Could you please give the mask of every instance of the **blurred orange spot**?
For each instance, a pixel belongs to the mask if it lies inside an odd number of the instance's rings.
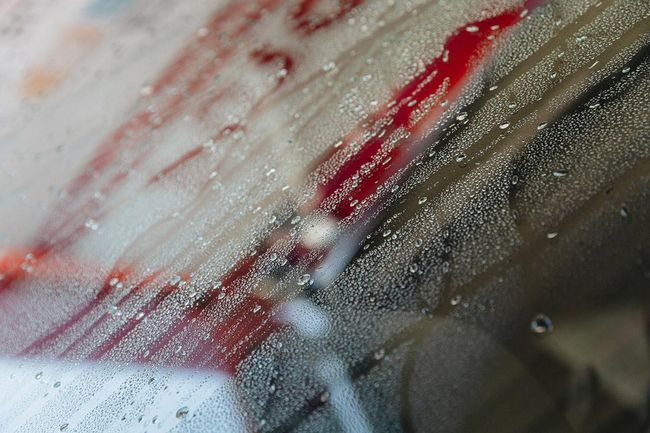
[[[92,47],[97,45],[101,39],[102,35],[100,29],[95,26],[84,24],[79,24],[66,29],[53,51],[48,57],[51,61],[47,62],[49,66],[38,65],[31,68],[23,80],[21,87],[22,95],[28,98],[36,98],[56,87],[62,80],[66,74]]]
[[[72,43],[85,46],[90,46],[99,42],[101,38],[101,32],[99,28],[95,26],[86,24],[77,24],[66,30],[64,40],[65,44]]]
[[[39,96],[55,87],[58,84],[62,77],[60,73],[50,68],[42,66],[36,66],[30,70],[24,79],[21,86],[22,95],[28,98],[34,98]]]

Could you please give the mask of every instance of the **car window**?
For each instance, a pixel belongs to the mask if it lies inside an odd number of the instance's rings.
[[[641,432],[648,428],[649,355],[648,336],[650,129],[650,3],[642,0],[499,1],[287,0],[173,2],[165,0],[68,0],[57,2],[13,0],[0,4],[0,290],[0,432],[511,432],[532,431]]]

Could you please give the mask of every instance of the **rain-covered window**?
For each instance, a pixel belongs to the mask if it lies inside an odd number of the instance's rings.
[[[228,0],[206,1],[138,0],[6,0],[0,3],[0,432],[52,432],[314,432],[645,432],[650,426],[650,13],[648,0]]]

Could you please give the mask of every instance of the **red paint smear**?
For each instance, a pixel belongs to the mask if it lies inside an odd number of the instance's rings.
[[[278,81],[277,86],[281,85],[289,74],[293,71],[294,61],[291,56],[287,52],[269,47],[270,46],[266,46],[255,50],[251,53],[251,58],[258,62],[261,65],[279,65],[281,70],[282,70],[286,73],[278,77]]]
[[[321,1],[319,0],[301,0],[293,11],[290,16],[294,25],[294,30],[305,35],[310,35],[317,31],[328,27],[340,20],[355,8],[363,3],[363,0],[340,0],[337,7],[331,12],[324,14],[315,11]]]
[[[165,300],[175,291],[176,287],[171,285],[167,285],[160,291],[140,310],[144,315],[141,317],[136,316],[132,317],[106,340],[92,351],[88,358],[92,360],[100,360],[112,349],[124,339],[140,322],[143,318],[151,314]],[[122,305],[125,301],[133,296],[137,290],[129,293],[126,297],[122,299],[118,307]],[[108,315],[104,313],[103,320],[108,320]],[[136,289],[140,289],[145,285],[139,285]]]
[[[122,270],[114,270],[107,278],[100,290],[89,303],[85,305],[79,310],[62,323],[58,325],[52,330],[32,343],[20,352],[19,355],[35,355],[39,353],[46,347],[78,322],[95,308],[100,305],[103,300],[108,296],[112,289],[110,282],[111,279],[116,278],[122,280],[128,273]]]
[[[523,9],[517,9],[483,20],[469,23],[449,37],[443,47],[444,52],[448,53],[448,60],[442,55],[434,59],[405,86],[394,94],[394,107],[385,106],[373,115],[375,122],[386,119],[387,114],[391,113],[380,137],[376,135],[361,145],[361,149],[344,163],[320,190],[322,203],[343,186],[345,182],[365,166],[372,167],[369,175],[360,174],[360,180],[348,196],[350,201],[340,200],[331,213],[341,220],[349,215],[355,210],[349,203],[356,200],[361,201],[371,196],[376,191],[377,186],[397,171],[400,167],[393,163],[406,151],[404,143],[392,149],[378,161],[382,148],[387,147],[390,136],[401,128],[413,133],[424,120],[428,125],[436,120],[427,115],[416,124],[410,124],[412,115],[419,109],[422,102],[443,90],[443,85],[447,85],[446,95],[455,94],[471,75],[478,60],[485,56],[488,46],[488,36],[496,35],[517,22]],[[478,31],[472,32],[465,30],[471,26],[477,27]],[[352,137],[347,137],[342,141],[348,145],[352,141]],[[408,143],[422,138],[416,136],[414,140],[402,140]],[[492,30],[492,26],[498,26],[497,30]]]
[[[111,318],[111,316],[107,311],[98,318],[87,328],[84,331],[81,336],[71,343],[60,355],[61,358],[65,358],[72,353],[101,325]],[[117,302],[115,306],[119,309],[129,300],[133,298],[135,294],[141,292],[143,288],[149,285],[160,273],[155,273],[150,275],[139,283]],[[110,336],[108,345],[110,349],[119,342],[119,338],[120,332],[119,332]],[[169,294],[171,291],[169,287],[165,287],[158,295],[165,293]],[[145,317],[144,316],[139,319],[130,319],[138,322]],[[63,331],[56,335],[52,335],[52,338],[58,337]],[[96,359],[91,354],[90,359]]]
[[[270,301],[248,296],[228,317],[225,321],[220,322],[211,332],[214,340],[218,342],[224,352],[215,351],[210,345],[201,346],[194,352],[198,354],[200,363],[213,368],[218,368],[229,373],[234,374],[237,366],[274,331],[281,326],[272,320],[270,315],[273,305]],[[205,359],[207,354],[207,360],[203,363],[201,358]]]
[[[164,348],[174,337],[182,332],[193,320],[197,318],[208,308],[212,305],[221,301],[218,297],[219,293],[223,292],[226,297],[233,294],[236,286],[236,282],[250,274],[254,267],[257,261],[257,257],[251,256],[247,256],[238,262],[238,264],[220,280],[220,287],[209,292],[201,299],[197,300],[195,304],[184,313],[182,317],[178,318],[172,326],[152,344],[149,350],[150,356],[154,355]],[[252,295],[247,295],[244,302],[255,297]],[[145,358],[138,358],[139,361],[144,362]],[[267,249],[263,249],[259,254],[263,254]]]
[[[232,311],[215,325],[209,324],[210,317],[196,323],[192,320],[184,329],[188,328],[184,338],[191,336],[191,341],[198,341],[198,345],[190,353],[189,360],[183,363],[184,366],[219,369],[234,375],[237,365],[252,353],[259,344],[282,325],[272,319],[273,302],[251,295],[246,297],[236,305]],[[212,327],[206,336],[201,328],[207,326]]]

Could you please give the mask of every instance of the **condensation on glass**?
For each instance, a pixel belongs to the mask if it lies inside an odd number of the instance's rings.
[[[646,0],[342,1],[294,0],[217,1],[71,0],[59,2],[9,0],[0,9],[0,432],[574,432],[638,432],[648,427],[650,235],[650,5]]]

